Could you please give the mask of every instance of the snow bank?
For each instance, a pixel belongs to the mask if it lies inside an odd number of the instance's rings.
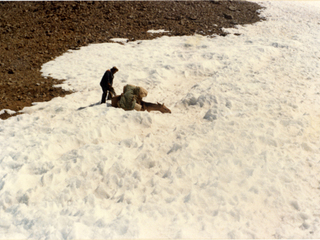
[[[43,75],[66,80],[62,86],[77,93],[24,109],[25,114],[0,122],[0,238],[96,239],[100,238],[320,238],[319,160],[320,102],[319,68],[320,30],[319,8],[300,2],[262,2],[267,7],[263,14],[268,21],[227,31],[242,34],[211,38],[199,36],[185,37],[163,37],[150,41],[129,42],[122,45],[114,43],[96,44],[70,51],[42,66]],[[149,91],[146,101],[164,103],[171,109],[172,114],[125,111],[98,104],[101,97],[99,82],[105,70],[116,65],[120,71],[115,75],[114,86],[118,94],[126,83],[143,86]]]

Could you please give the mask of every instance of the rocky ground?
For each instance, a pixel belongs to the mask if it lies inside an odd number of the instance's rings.
[[[51,78],[47,79],[41,77],[41,65],[71,49],[75,49],[93,43],[107,42],[112,38],[126,38],[130,41],[155,38],[165,34],[174,36],[199,34],[205,35],[217,34],[223,36],[227,35],[222,28],[229,28],[239,24],[250,24],[261,20],[257,11],[262,8],[256,3],[231,1],[91,1],[83,1],[79,2],[71,1],[55,2],[57,1],[13,2],[0,2],[0,110],[7,109],[18,111],[27,106],[31,106],[32,102],[48,101],[57,96],[64,96],[71,93],[60,88],[54,87],[60,81]],[[161,29],[168,30],[168,33],[152,34],[146,32],[151,29]],[[11,116],[6,112],[0,115],[0,119],[6,119]],[[99,85],[100,79],[96,79]]]

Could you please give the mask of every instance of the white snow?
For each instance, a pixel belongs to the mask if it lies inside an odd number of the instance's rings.
[[[160,29],[156,30],[150,29],[152,30],[148,30],[147,32],[152,34],[157,33],[163,33],[170,32],[163,29]]]
[[[129,42],[122,45],[114,43],[95,44],[70,51],[42,66],[43,75],[66,80],[62,87],[76,92],[63,98],[36,104],[23,110],[24,114],[0,122],[0,239],[30,238],[34,239],[187,238],[320,238],[320,69],[320,10],[315,2],[261,2],[266,8],[262,13],[268,21],[226,30],[232,33],[227,36],[210,38],[201,36],[163,37],[147,41]],[[146,101],[163,103],[172,110],[172,114],[126,111],[98,104],[102,94],[99,84],[105,70],[114,66],[120,68],[114,79],[114,88],[119,94],[126,83],[142,86],[148,90]]]
[[[121,43],[123,44],[128,42],[128,39],[126,38],[111,38],[113,39],[109,39],[114,42]]]
[[[0,111],[0,115],[3,114],[7,113],[11,115],[12,115],[16,113],[17,112],[9,109],[3,109]]]

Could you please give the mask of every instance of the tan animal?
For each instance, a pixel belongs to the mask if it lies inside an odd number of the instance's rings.
[[[145,111],[145,110],[149,112],[152,111],[160,111],[162,113],[171,113],[171,110],[167,108],[164,104],[157,103],[157,104],[152,103],[143,101],[141,101],[142,108],[141,111]]]
[[[159,111],[162,113],[171,113],[171,110],[167,108],[164,104],[157,103],[153,103],[142,101],[139,103],[141,106],[140,112],[141,111],[149,111],[147,112],[154,111]],[[111,105],[114,107],[119,108],[118,103],[120,101],[121,95],[116,95],[118,96],[114,96],[111,100]]]

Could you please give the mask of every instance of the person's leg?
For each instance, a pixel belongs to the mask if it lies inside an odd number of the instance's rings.
[[[142,107],[140,104],[136,103],[135,104],[134,109],[137,111],[141,111]]]
[[[107,89],[103,88],[102,87],[103,92],[101,102],[101,104],[106,103],[107,91]]]
[[[111,100],[113,96],[112,92],[110,91],[108,91],[108,95],[107,100]]]
[[[106,103],[106,99],[107,93],[105,92],[104,91],[102,95],[101,104],[102,104]]]

